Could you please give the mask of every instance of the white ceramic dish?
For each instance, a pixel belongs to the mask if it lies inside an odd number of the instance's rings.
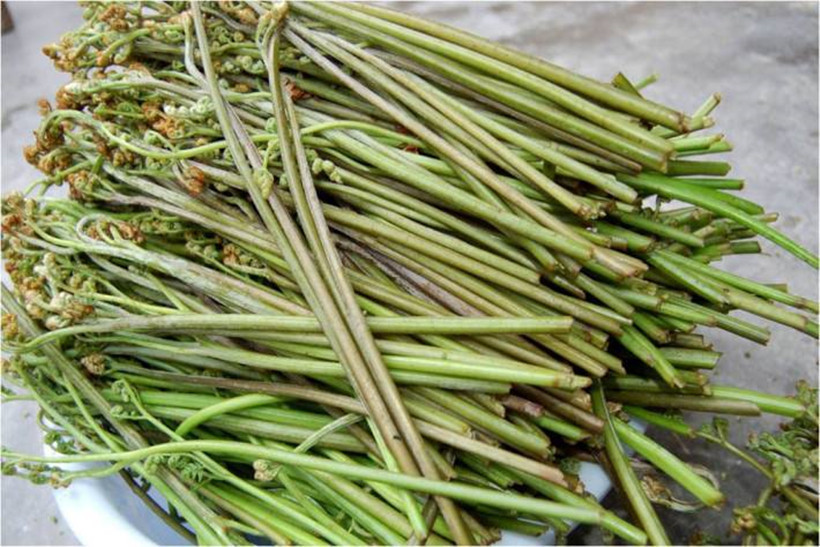
[[[63,518],[82,545],[89,546],[109,547],[113,545],[120,547],[127,547],[153,545],[190,545],[146,506],[128,487],[119,476],[115,475],[103,478],[76,480],[68,488],[54,489],[54,496]],[[166,501],[153,490],[151,496],[167,509]],[[78,469],[89,468],[87,464],[66,464],[67,468]],[[46,445],[43,450],[46,455],[59,456]]]
[[[63,517],[82,545],[106,547],[113,545],[120,547],[155,545],[190,545],[150,510],[130,490],[120,477],[115,475],[106,478],[77,480],[68,488],[55,490],[54,495]],[[589,493],[600,501],[611,488],[611,482],[600,466],[589,463],[581,463],[580,477]],[[553,532],[549,531],[541,536],[536,537],[505,531],[497,545],[522,546],[553,545],[555,541]],[[152,491],[152,497],[166,508],[165,500]],[[636,421],[634,425],[641,431],[645,430],[645,425]],[[47,446],[43,448],[47,455],[57,455]],[[72,464],[72,468],[80,468],[79,464]]]

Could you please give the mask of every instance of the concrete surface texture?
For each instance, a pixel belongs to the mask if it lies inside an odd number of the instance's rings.
[[[392,7],[448,23],[538,55],[581,73],[607,80],[620,70],[635,80],[657,71],[662,79],[647,90],[648,97],[690,112],[715,90],[722,93],[724,101],[715,113],[719,130],[725,132],[736,148],[728,157],[734,166],[733,176],[747,179],[746,197],[782,214],[777,226],[807,248],[818,248],[818,8],[816,3],[644,3],[405,2]],[[28,143],[38,120],[36,98],[51,96],[65,79],[40,52],[40,47],[79,23],[81,8],[72,3],[8,3],[17,27],[2,38],[2,177],[3,192],[24,188],[37,175],[21,158],[21,148]],[[788,395],[799,377],[817,383],[817,344],[793,331],[773,325],[773,340],[766,348],[714,330],[707,335],[724,354],[715,381]],[[32,487],[21,480],[2,479],[2,544],[76,544],[76,540],[61,524],[48,487]],[[766,282],[788,282],[791,291],[817,299],[817,274],[806,265],[764,242],[764,255],[724,261],[726,268]],[[749,469],[702,445],[665,436],[662,441],[685,460],[709,466],[720,480],[731,504],[751,504],[760,486]],[[2,444],[25,450],[38,451],[39,437],[32,407],[16,403],[2,409]],[[724,537],[731,514],[731,505],[722,510],[683,516],[661,512],[674,542],[686,543],[694,529]],[[752,427],[774,429],[776,419],[732,423],[734,439],[742,443]],[[594,532],[579,529],[572,542],[599,543],[601,538]],[[618,502],[612,494],[606,503]]]

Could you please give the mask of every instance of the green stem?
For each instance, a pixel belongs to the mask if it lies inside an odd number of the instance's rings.
[[[627,541],[639,544],[645,542],[645,535],[638,529],[625,525],[616,527],[604,517],[605,512],[588,508],[574,507],[513,494],[469,486],[461,483],[427,479],[363,466],[332,461],[327,459],[233,441],[197,440],[160,444],[132,451],[108,454],[55,457],[25,456],[28,461],[47,463],[63,463],[100,461],[135,462],[156,455],[201,452],[216,454],[235,455],[255,459],[263,459],[286,465],[322,471],[357,480],[373,480],[420,492],[432,494],[503,509],[519,510],[547,517],[564,518],[578,522],[603,525]],[[3,457],[14,458],[20,456],[4,450]]]
[[[625,494],[636,517],[641,524],[651,543],[655,545],[669,545],[670,542],[662,525],[650,502],[643,490],[621,446],[611,417],[607,408],[603,390],[599,384],[594,387],[592,394],[593,408],[597,416],[605,422],[603,433],[606,453],[619,483]]]
[[[642,406],[697,411],[704,412],[732,414],[742,416],[760,416],[760,408],[754,403],[744,400],[691,395],[687,395],[664,393],[654,393],[630,391],[613,391],[608,392],[609,400],[633,406]]]
[[[620,439],[632,448],[639,454],[668,475],[707,506],[714,506],[722,503],[724,499],[723,494],[702,477],[690,469],[686,463],[680,460],[670,452],[633,428],[620,420],[616,419],[611,421]]]

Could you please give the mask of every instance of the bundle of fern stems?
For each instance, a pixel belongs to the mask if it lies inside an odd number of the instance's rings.
[[[817,303],[790,293],[785,285],[750,280],[716,267],[722,256],[759,253],[761,236],[817,268],[818,258],[771,226],[778,216],[737,194],[744,181],[727,177],[730,164],[701,157],[732,150],[724,135],[712,132],[716,94],[689,116],[644,98],[642,90],[653,78],[633,83],[622,74],[605,84],[453,28],[360,3],[174,2],[87,3],[84,25],[43,50],[72,80],[58,92],[55,106],[42,102],[42,122],[25,157],[45,174],[27,191],[3,199],[3,259],[14,286],[3,290],[5,400],[34,399],[46,441],[60,456],[34,457],[3,448],[3,471],[57,487],[82,478],[119,474],[142,500],[185,538],[204,544],[490,544],[504,531],[564,536],[575,523],[595,525],[628,543],[670,543],[634,458],[650,463],[654,474],[684,490],[697,507],[719,507],[725,499],[712,475],[690,466],[646,435],[635,420],[693,434],[676,416],[683,411],[749,416],[771,413],[797,418],[807,410],[794,398],[713,384],[709,376],[721,357],[702,332],[715,327],[763,345],[771,336],[765,326],[732,313],[737,310],[817,336]],[[585,493],[578,462],[602,464],[630,505],[628,521],[605,509]],[[792,486],[778,490],[811,518],[817,506]],[[70,199],[48,197],[47,189],[67,185]],[[151,488],[168,501],[167,512],[146,494]],[[76,468],[66,462],[105,462]]]

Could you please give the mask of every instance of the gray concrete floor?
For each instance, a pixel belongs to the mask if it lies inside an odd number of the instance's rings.
[[[777,226],[806,247],[818,248],[818,8],[816,3],[580,3],[469,2],[459,3],[405,2],[395,7],[451,24],[519,48],[594,77],[607,80],[620,70],[635,80],[656,71],[662,78],[646,92],[649,97],[691,112],[714,90],[723,93],[724,101],[715,114],[719,127],[736,146],[729,158],[735,167],[732,175],[748,179],[744,195],[783,215]],[[24,188],[36,175],[20,155],[38,121],[35,99],[52,96],[64,79],[39,52],[41,46],[78,24],[81,9],[73,3],[9,3],[17,28],[2,38],[2,191]],[[817,383],[817,343],[806,337],[774,325],[772,342],[765,348],[716,331],[707,333],[724,356],[716,376],[718,382],[788,394],[799,377]],[[3,479],[0,543],[8,545],[31,544],[68,545],[77,542],[62,524],[48,488],[35,488],[19,480]],[[764,256],[725,261],[726,267],[755,279],[789,283],[791,291],[817,299],[817,275],[808,266],[766,243]],[[697,444],[665,439],[667,446],[686,459],[708,465],[723,481],[723,487],[732,503],[750,504],[759,488],[750,471]],[[2,445],[33,451],[39,450],[39,435],[32,418],[32,407],[14,405],[2,410]],[[731,509],[687,515],[662,514],[675,543],[685,543],[694,526],[722,536],[727,527]],[[734,439],[742,443],[749,431],[750,422],[733,424]],[[597,534],[582,532],[573,536],[574,542],[599,543]],[[763,419],[756,426],[773,430],[777,420]]]

